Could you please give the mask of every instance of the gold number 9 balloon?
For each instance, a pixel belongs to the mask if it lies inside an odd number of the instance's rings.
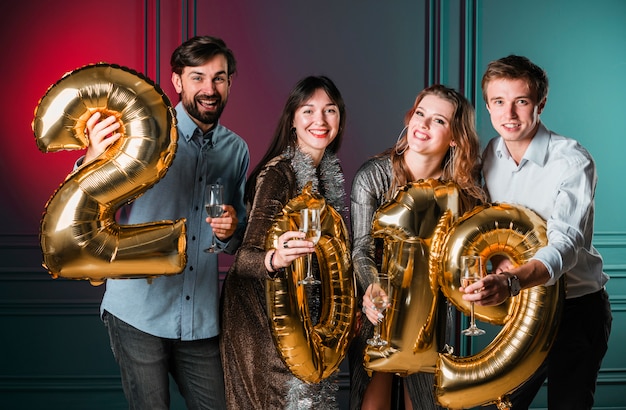
[[[310,315],[304,286],[297,284],[304,277],[304,264],[300,258],[287,268],[285,276],[267,280],[266,288],[267,311],[275,344],[285,364],[295,376],[306,382],[316,383],[330,376],[338,369],[346,354],[351,337],[355,318],[356,297],[354,280],[349,249],[349,236],[344,222],[340,214],[325,202],[324,198],[312,192],[310,182],[303,190],[302,194],[290,200],[275,220],[266,240],[266,249],[276,248],[279,235],[287,231],[298,230],[300,219],[300,210],[306,208],[321,208],[322,235],[315,249],[320,268],[322,309],[318,323],[313,325]]]
[[[564,280],[551,287],[539,286],[524,290],[519,295],[498,306],[486,307],[476,305],[476,316],[484,321],[504,327],[485,349],[471,356],[459,357],[451,353],[437,353],[436,321],[445,320],[436,316],[439,289],[461,312],[469,313],[469,304],[463,300],[459,291],[459,261],[463,255],[478,254],[485,262],[495,255],[506,255],[516,266],[525,263],[538,249],[547,244],[545,221],[527,208],[505,204],[489,204],[477,207],[458,217],[458,190],[454,184],[428,180],[406,185],[393,200],[379,209],[375,217],[372,233],[384,237],[386,244],[384,260],[394,284],[392,307],[386,315],[383,334],[391,343],[382,349],[368,348],[365,353],[366,369],[407,374],[418,372],[435,372],[435,396],[440,405],[450,408],[469,408],[493,402],[501,406],[507,405],[507,396],[532,375],[544,360],[554,339],[564,299]]]
[[[100,112],[103,118],[114,115],[120,124],[121,138],[96,159],[72,172],[54,193],[46,205],[40,228],[40,239],[45,267],[54,278],[87,279],[94,285],[101,284],[106,278],[138,278],[181,273],[186,263],[185,220],[161,221],[137,225],[119,226],[115,220],[115,213],[124,204],[133,200],[159,181],[165,174],[174,157],[177,141],[176,118],[169,100],[160,88],[147,78],[128,68],[102,63],[82,67],[64,75],[59,81],[50,87],[37,106],[32,126],[38,147],[43,153],[87,148],[89,141],[85,133],[87,119],[96,112]]]

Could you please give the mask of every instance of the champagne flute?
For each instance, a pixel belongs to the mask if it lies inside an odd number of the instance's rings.
[[[466,287],[482,279],[484,275],[483,265],[479,256],[463,256],[461,259],[461,283],[462,287]],[[476,336],[485,334],[485,331],[476,326],[474,310],[474,302],[470,302],[470,326],[466,329],[462,330],[462,334],[469,336]]]
[[[301,222],[300,231],[305,233],[305,239],[314,243],[317,244],[321,236],[320,209],[310,208],[301,209]],[[311,253],[307,253],[307,272],[306,277],[299,282],[299,284],[309,285],[322,283],[314,277],[312,273],[312,257]]]
[[[216,218],[220,217],[223,213],[223,186],[220,184],[208,184],[206,188],[205,195],[205,208],[207,213],[210,218]],[[219,253],[220,251],[217,247],[215,241],[215,235],[212,231],[212,243],[210,247],[204,250],[208,253]]]
[[[379,274],[371,288],[370,298],[374,304],[374,309],[381,314],[389,305],[389,276],[385,274]],[[374,332],[373,337],[367,340],[368,345],[376,347],[387,346],[387,341],[381,338],[380,325],[381,320],[378,320],[374,327]]]

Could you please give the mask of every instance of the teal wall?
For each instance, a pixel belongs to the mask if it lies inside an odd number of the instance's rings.
[[[626,165],[623,155],[626,150],[626,132],[619,122],[625,118],[623,99],[626,93],[626,2],[622,0],[604,0],[593,2],[581,0],[555,1],[529,0],[518,2],[491,0],[477,0],[478,15],[477,60],[477,84],[488,62],[508,54],[526,55],[546,70],[550,80],[550,88],[546,107],[541,118],[550,130],[579,140],[590,152],[596,161],[599,178],[597,187],[594,244],[603,256],[605,263],[605,270],[611,277],[607,287],[610,297],[614,319],[608,352],[599,375],[595,408],[626,408],[626,396],[623,392],[626,381],[626,356],[622,347],[626,345],[626,219],[623,205],[626,201],[626,191],[623,187]],[[494,134],[480,94],[477,99],[479,131],[485,143]],[[545,390],[533,405],[546,408]]]
[[[596,206],[596,232],[604,234],[624,234],[626,230],[626,218],[623,213],[623,205],[626,201],[626,192],[622,184],[626,169],[623,154],[626,150],[626,132],[619,124],[624,117],[623,98],[626,93],[626,2],[622,0],[602,0],[593,2],[582,0],[554,1],[529,0],[522,3],[493,0],[477,1],[479,26],[477,72],[479,77],[489,61],[511,53],[526,55],[545,69],[549,74],[550,86],[547,105],[541,117],[551,130],[579,140],[596,159],[599,177]],[[481,98],[477,104],[481,109],[479,113],[480,133],[485,140],[494,134]]]
[[[240,66],[222,122],[244,136],[250,146],[253,165],[264,152],[289,89],[302,75],[327,74],[340,86],[348,108],[347,136],[341,155],[348,185],[361,162],[392,145],[401,127],[402,118],[418,91],[429,83],[442,82],[462,90],[477,106],[479,130],[483,144],[494,134],[480,95],[480,77],[488,61],[512,53],[525,54],[547,70],[552,84],[543,119],[552,130],[580,140],[596,158],[599,174],[596,208],[596,234],[594,241],[605,260],[614,319],[613,333],[598,383],[596,409],[626,410],[626,354],[622,353],[626,342],[626,219],[621,214],[626,195],[620,183],[626,174],[622,103],[626,90],[626,0],[535,0],[408,0],[347,2],[324,0],[314,3],[275,0],[270,3],[251,0],[232,2],[201,0],[131,2],[111,0],[100,18],[118,22],[116,31],[94,30],[85,35],[75,24],[87,21],[93,9],[102,5],[94,0],[66,0],[62,9],[45,0],[28,0],[0,4],[0,51],[20,64],[5,64],[0,70],[6,95],[14,99],[10,106],[0,111],[2,149],[0,153],[0,216],[0,235],[0,409],[126,409],[117,368],[108,345],[108,338],[97,312],[103,289],[84,282],[50,278],[41,266],[37,227],[46,201],[68,173],[79,153],[42,154],[36,150],[30,126],[35,106],[47,87],[68,71],[90,62],[107,61],[130,66],[156,79],[170,96],[175,96],[169,84],[169,54],[182,38],[195,33],[221,35],[236,53]],[[344,365],[340,378],[342,409],[347,404],[348,376]],[[536,409],[546,408],[544,390],[534,403]],[[180,397],[173,391],[173,409],[183,409]],[[232,259],[221,259],[224,272]]]

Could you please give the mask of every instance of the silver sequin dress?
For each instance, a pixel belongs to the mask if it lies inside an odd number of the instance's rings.
[[[352,258],[359,294],[359,302],[367,288],[373,281],[377,271],[376,261],[381,259],[376,254],[379,250],[370,234],[373,218],[377,209],[385,202],[392,183],[392,168],[390,155],[370,159],[359,169],[353,181],[351,195],[351,221],[353,240]],[[373,335],[373,325],[363,316],[360,332],[351,343],[349,355],[351,379],[350,410],[357,410],[361,408],[363,395],[370,379],[363,366],[363,353],[366,346],[366,340]],[[404,378],[404,386],[408,390],[414,410],[427,409],[437,409],[434,397],[434,374],[416,373]]]

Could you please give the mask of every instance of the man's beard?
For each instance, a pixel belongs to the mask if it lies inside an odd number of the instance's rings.
[[[183,102],[184,107],[187,112],[191,117],[204,124],[208,125],[212,125],[216,123],[219,119],[223,111],[225,106],[225,102],[220,99],[217,102],[217,106],[215,112],[201,112],[197,107],[195,99],[193,99],[190,101]]]

